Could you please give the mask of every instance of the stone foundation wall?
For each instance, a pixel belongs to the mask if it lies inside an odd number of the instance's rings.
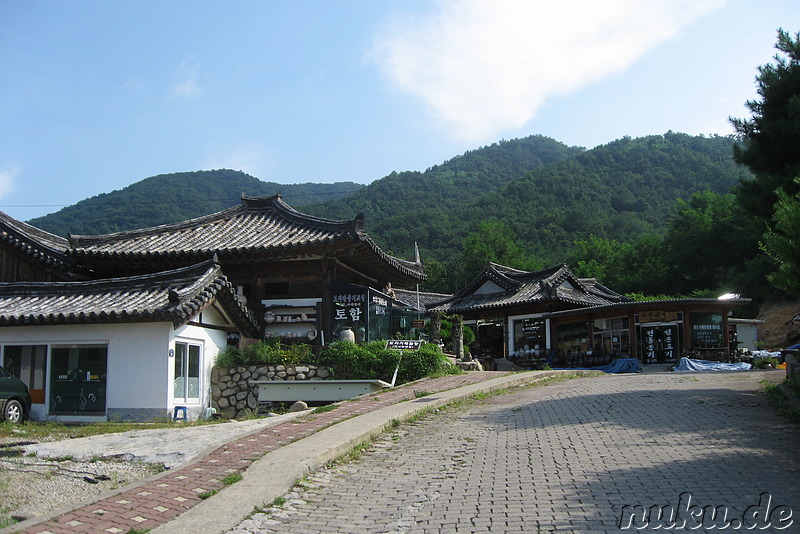
[[[286,366],[282,365],[265,365],[262,366],[212,367],[211,388],[212,401],[211,405],[218,413],[229,419],[234,419],[243,415],[258,412],[259,408],[258,396],[258,389],[252,382],[272,380],[283,381],[321,379],[326,379],[330,377],[328,368],[311,365]]]

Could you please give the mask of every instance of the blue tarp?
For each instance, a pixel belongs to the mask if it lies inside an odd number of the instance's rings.
[[[614,359],[612,362],[604,366],[595,367],[594,369],[602,371],[606,373],[632,373],[641,371],[640,359],[635,358]]]
[[[686,357],[682,357],[677,365],[673,367],[673,371],[728,371],[749,370],[752,366],[747,363],[726,363],[702,360],[691,359]]]
[[[592,370],[598,370],[607,373],[633,373],[641,371],[641,365],[639,360],[635,358],[619,358],[606,365],[594,367],[581,367],[559,368],[555,368],[553,369]]]

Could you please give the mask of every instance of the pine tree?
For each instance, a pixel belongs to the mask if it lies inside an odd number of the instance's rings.
[[[748,167],[755,175],[754,179],[742,181],[736,190],[737,200],[746,211],[763,219],[770,220],[774,211],[773,207],[778,198],[776,190],[781,187],[791,197],[800,190],[800,186],[794,182],[794,178],[800,175],[800,32],[793,35],[779,28],[775,48],[781,52],[775,56],[775,63],[759,66],[756,80],[759,99],[749,101],[745,104],[752,113],[751,119],[730,119],[739,136],[741,143],[733,148],[736,161]]]

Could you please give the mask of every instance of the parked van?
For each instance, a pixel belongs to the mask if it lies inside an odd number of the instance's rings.
[[[0,366],[0,408],[2,408],[0,419],[13,423],[20,423],[29,415],[31,406],[31,398],[27,385],[20,380],[12,375],[4,368]]]

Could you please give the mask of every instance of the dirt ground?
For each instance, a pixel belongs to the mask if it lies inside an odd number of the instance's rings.
[[[177,467],[212,449],[249,433],[302,415],[307,412],[294,412],[277,416],[241,421],[232,421],[211,425],[136,430],[125,432],[51,441],[46,438],[37,443],[12,438],[0,439],[0,528],[30,517],[44,514],[55,509],[91,498],[149,477],[165,469]]]
[[[800,314],[800,301],[787,301],[785,302],[770,302],[763,305],[756,318],[766,321],[757,327],[758,340],[763,342],[764,346],[762,348],[770,350],[780,349],[800,342],[800,321],[796,324],[785,324]]]

